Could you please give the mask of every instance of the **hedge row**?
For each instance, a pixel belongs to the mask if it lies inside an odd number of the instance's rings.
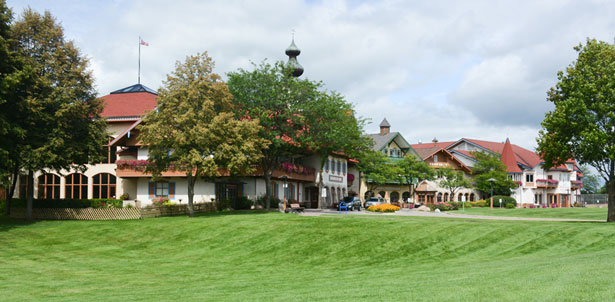
[[[88,207],[97,208],[123,208],[123,201],[119,199],[33,199],[33,208],[90,208]],[[11,200],[11,207],[20,208],[26,208],[28,200],[19,198]],[[0,200],[0,208],[4,208],[6,201],[4,200]]]

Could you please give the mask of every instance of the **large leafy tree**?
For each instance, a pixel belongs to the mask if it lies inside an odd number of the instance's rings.
[[[379,187],[395,179],[399,173],[399,172],[395,167],[390,159],[382,153],[374,150],[366,150],[359,155],[358,159],[357,168],[362,175],[362,177],[365,181],[367,191],[376,192]]]
[[[32,82],[22,94],[20,90],[18,97],[25,99],[21,102],[22,110],[15,113],[20,115],[19,128],[19,136],[14,137],[13,146],[9,154],[10,171],[28,171],[28,183],[33,184],[34,171],[46,169],[61,170],[85,170],[88,163],[99,161],[102,156],[102,148],[106,139],[106,123],[99,115],[102,103],[95,96],[92,73],[88,70],[88,60],[82,56],[72,41],[68,41],[64,38],[63,29],[48,11],[42,15],[27,8],[19,19],[11,27],[12,48],[22,61],[24,70],[29,70],[33,77]],[[33,185],[28,185],[27,217],[31,218],[33,191]]]
[[[195,182],[200,178],[211,179],[221,176],[221,172],[227,172],[231,175],[238,175],[253,172],[253,167],[262,157],[261,151],[267,147],[267,141],[258,137],[260,128],[258,120],[238,120],[234,114],[232,96],[227,86],[218,74],[213,73],[214,62],[205,52],[194,56],[188,56],[184,63],[177,62],[175,71],[168,75],[159,93],[157,109],[150,112],[145,116],[141,130],[140,140],[148,147],[149,159],[153,164],[146,168],[156,176],[172,168],[185,173],[188,187],[188,204],[190,217],[194,216],[193,203]]]
[[[463,171],[455,170],[449,167],[444,168],[438,169],[437,173],[439,185],[444,188],[446,188],[449,192],[450,199],[452,200],[456,192],[463,188],[471,188],[472,185],[469,179],[465,177]]]
[[[426,180],[433,180],[436,176],[434,169],[429,166],[429,165],[412,153],[407,153],[402,159],[395,162],[395,165],[398,173],[396,178],[400,183],[408,186],[410,192],[414,195],[413,189],[413,185],[418,184]]]
[[[319,92],[314,100],[305,104],[305,109],[302,114],[307,117],[306,121],[305,146],[319,156],[320,160],[320,172],[319,179],[322,180],[322,172],[329,155],[339,154],[351,158],[357,158],[362,153],[371,149],[373,144],[373,140],[363,134],[363,130],[364,120],[357,118],[353,113],[354,111],[352,105],[348,102],[337,92]],[[322,187],[323,181],[318,181],[319,188],[318,192],[322,192]],[[319,207],[323,206],[322,196],[319,193]]]
[[[549,168],[562,164],[573,156],[581,163],[590,165],[597,170],[606,183],[608,193],[608,207],[607,222],[615,222],[615,45],[589,38],[584,45],[580,44],[574,48],[578,53],[578,58],[567,67],[565,71],[557,72],[558,83],[548,91],[547,101],[552,102],[555,106],[554,110],[546,113],[538,139],[538,150],[545,162],[544,167]]]
[[[292,76],[292,68],[281,62],[271,64],[264,62],[259,65],[255,65],[252,71],[242,69],[228,74],[228,85],[233,97],[237,117],[258,120],[260,127],[259,136],[270,142],[269,147],[262,151],[261,165],[266,186],[266,208],[270,209],[271,189],[271,179],[274,171],[281,164],[282,160],[310,151],[306,148],[311,140],[308,135],[306,105],[320,97],[319,84],[308,80],[300,79]]]
[[[510,196],[512,192],[511,190],[517,187],[516,183],[508,178],[506,167],[501,160],[500,156],[498,154],[483,152],[472,152],[473,157],[477,160],[477,162],[472,169],[472,173],[475,175],[474,180],[476,189],[480,191],[485,195],[491,195],[491,185],[493,185],[493,195],[501,195]],[[493,183],[487,180],[490,179],[496,179]]]

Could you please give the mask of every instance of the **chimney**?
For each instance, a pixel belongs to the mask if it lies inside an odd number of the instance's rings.
[[[388,121],[387,121],[385,117],[382,122],[380,124],[380,135],[382,136],[387,135],[390,131],[390,125]]]

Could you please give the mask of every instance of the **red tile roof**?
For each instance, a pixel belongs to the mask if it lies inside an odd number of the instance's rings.
[[[104,106],[101,116],[105,118],[118,117],[130,117],[141,116],[157,107],[157,95],[147,92],[136,92],[134,93],[126,93],[110,94],[102,97]]]
[[[517,163],[517,160],[513,151],[512,147],[508,138],[507,139],[503,147],[503,149],[501,155],[501,159],[504,164],[506,167],[508,173],[522,173],[522,171],[519,167]]]
[[[543,160],[534,152],[521,147],[514,144],[510,144],[516,160],[519,163],[532,168],[538,166]],[[491,151],[502,154],[504,147],[505,143],[501,143],[485,141],[473,139],[464,139],[467,141],[473,143]]]
[[[432,148],[439,149],[446,148],[456,142],[438,142],[436,143],[432,142],[428,142],[430,143],[413,144],[409,145],[414,149],[416,150],[419,149],[427,149]]]
[[[521,147],[514,144],[510,144],[514,158],[518,164],[521,164],[533,168],[544,162],[540,156],[536,153],[527,149]],[[506,143],[502,143],[494,142],[472,139],[467,139],[465,138],[459,141],[464,140],[479,146],[483,148],[502,155],[502,160],[504,161],[503,151]],[[454,152],[460,153],[471,158],[473,157],[469,151],[459,150],[455,150],[453,147]],[[561,165],[551,169],[559,169],[566,170],[568,169],[565,165]],[[567,163],[571,163],[576,166],[576,161],[572,158],[565,162]]]

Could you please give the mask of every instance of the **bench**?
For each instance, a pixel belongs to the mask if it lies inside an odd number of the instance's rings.
[[[300,204],[295,203],[291,203],[290,205],[291,209],[291,211],[296,213],[300,212],[304,212],[304,208],[299,205]]]

